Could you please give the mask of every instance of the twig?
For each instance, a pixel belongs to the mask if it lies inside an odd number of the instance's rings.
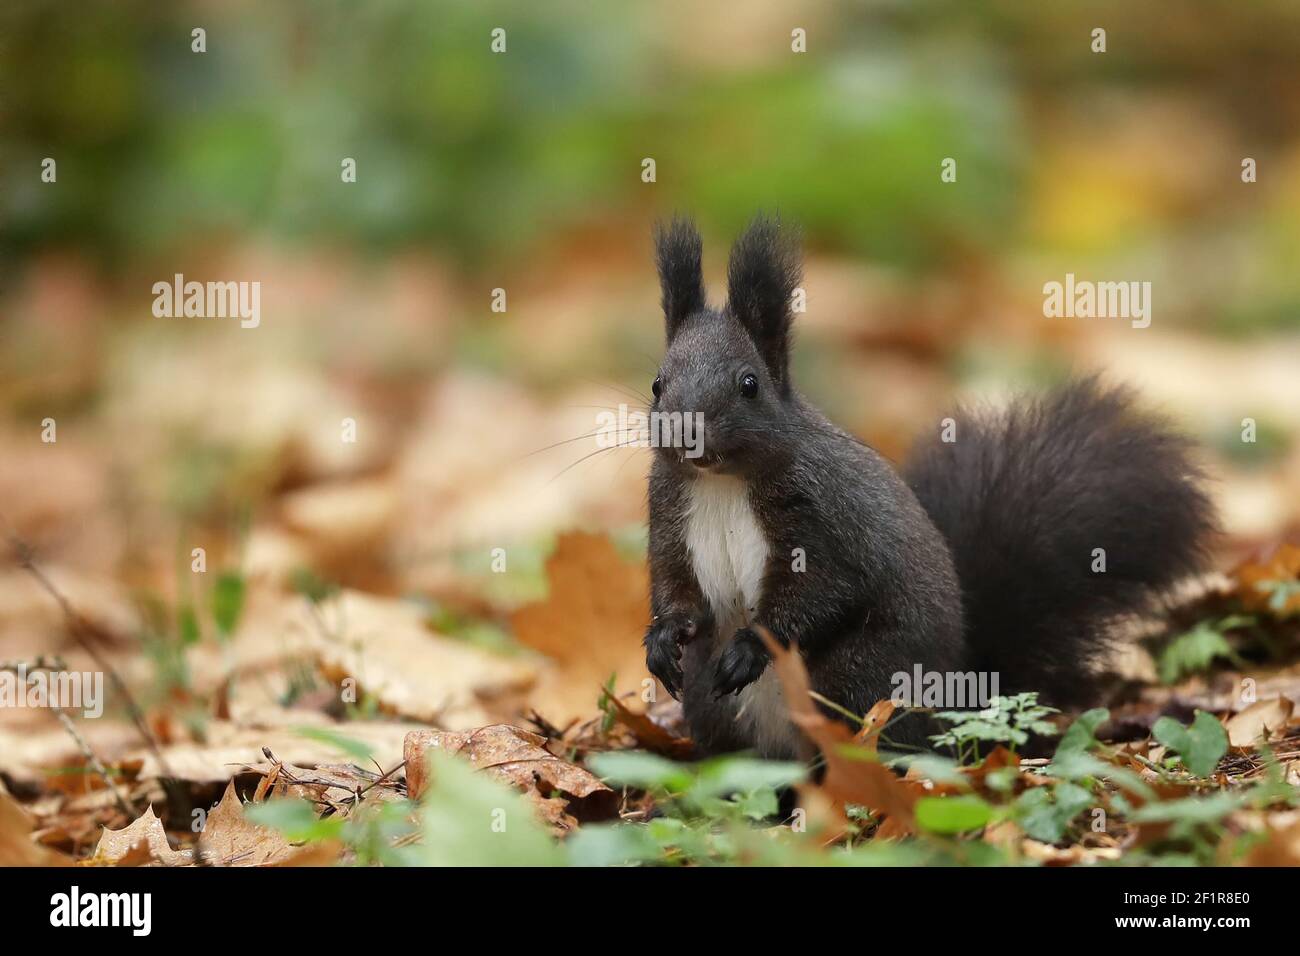
[[[129,800],[118,788],[105,767],[78,731],[70,718],[63,711],[55,711],[58,719],[77,745],[90,768],[101,777],[113,794],[120,809],[126,814],[129,821],[133,821],[139,816],[139,812]]]
[[[0,514],[0,523],[4,524],[5,534],[18,557],[20,566],[26,569],[59,606],[70,627],[70,632],[76,642],[108,676],[112,685],[123,700],[134,724],[158,763],[162,776],[171,780],[173,776],[157,742],[149,729],[142,710],[118,673],[101,654],[87,633],[89,627],[84,619],[36,562],[33,549],[17,535],[8,521]]]
[[[406,766],[406,761],[404,760],[393,768],[377,778],[365,787],[361,789],[357,792],[357,796],[360,797],[377,785],[381,783]]]

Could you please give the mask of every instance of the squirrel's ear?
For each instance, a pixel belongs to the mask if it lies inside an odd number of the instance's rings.
[[[662,305],[665,316],[667,337],[671,339],[684,319],[705,307],[705,294],[702,272],[702,241],[694,224],[690,219],[676,217],[667,225],[656,223],[654,234],[656,261],[661,287]]]
[[[732,247],[728,270],[728,306],[731,313],[750,334],[775,380],[783,390],[788,388],[789,333],[792,320],[792,296],[801,279],[801,260],[797,237],[781,229],[778,220],[759,215]]]

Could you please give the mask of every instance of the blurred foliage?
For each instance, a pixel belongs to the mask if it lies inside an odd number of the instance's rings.
[[[12,265],[43,249],[73,246],[113,265],[221,243],[236,234],[351,245],[375,255],[413,243],[431,243],[468,268],[528,256],[564,228],[592,227],[685,207],[700,216],[708,232],[730,236],[757,208],[776,209],[805,225],[812,244],[914,269],[936,269],[1026,243],[1109,256],[1151,241],[1192,243],[1169,253],[1234,264],[1233,275],[1216,278],[1212,319],[1230,329],[1293,327],[1300,298],[1293,219],[1299,199],[1242,202],[1235,157],[1209,185],[1180,158],[1177,141],[1138,170],[1125,152],[1082,179],[1069,165],[1078,136],[1095,136],[1094,148],[1121,130],[1184,115],[1189,138],[1205,128],[1251,148],[1271,181],[1295,149],[1300,11],[1289,1],[1187,4],[1184,14],[1119,3],[919,2],[760,4],[732,16],[674,2],[635,10],[568,1],[540,6],[498,0],[472,4],[293,2],[267,7],[238,2],[218,6],[98,0],[71,8],[44,0],[15,0],[0,13],[0,86],[4,99],[0,173],[0,260]],[[699,50],[690,35],[728,33],[735,24],[736,48]],[[59,189],[44,188],[35,172],[47,154],[59,159]],[[939,158],[960,157],[959,182],[937,189]],[[1111,34],[1104,62],[1089,50],[1088,34],[1099,23]],[[808,28],[810,54],[790,54],[790,28]],[[498,25],[509,32],[506,56],[489,52],[489,32]],[[195,25],[208,31],[200,70],[189,47]],[[657,159],[658,190],[640,182],[640,162]],[[358,183],[340,183],[341,158],[357,158]],[[1115,109],[1116,91],[1136,104],[1136,116]]]

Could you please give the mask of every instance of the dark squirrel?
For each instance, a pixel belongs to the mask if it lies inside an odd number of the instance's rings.
[[[1117,618],[1148,610],[1179,580],[1203,567],[1215,517],[1189,443],[1160,420],[1134,409],[1131,392],[1086,377],[998,412],[963,410],[954,414],[956,440],[921,440],[900,475],[879,453],[830,422],[793,387],[789,363],[792,297],[802,275],[798,243],[774,221],[759,216],[735,244],[730,254],[726,306],[710,308],[702,279],[702,240],[692,223],[679,219],[656,229],[655,242],[668,344],[654,384],[652,411],[703,414],[704,440],[695,458],[682,447],[657,447],[649,480],[652,621],[644,640],[649,670],[683,706],[693,737],[703,754],[747,750],[772,758],[805,757],[756,626],[802,653],[815,692],[857,715],[891,694],[896,673],[996,672],[1001,694],[1037,690],[1041,701],[1060,707],[1084,706],[1098,692],[1095,663]],[[906,718],[890,731],[893,743],[924,748],[929,722]],[[1105,572],[1095,571],[1096,548],[1104,550]]]

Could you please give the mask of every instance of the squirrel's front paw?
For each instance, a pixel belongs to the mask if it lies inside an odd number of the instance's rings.
[[[730,693],[737,693],[760,677],[771,658],[759,635],[751,628],[741,628],[723,650],[717,662],[713,687],[715,699]]]
[[[668,614],[658,616],[653,620],[643,640],[646,651],[647,668],[662,684],[672,697],[679,698],[682,681],[681,657],[683,645],[691,640],[697,632],[697,625],[694,619],[684,614]]]

